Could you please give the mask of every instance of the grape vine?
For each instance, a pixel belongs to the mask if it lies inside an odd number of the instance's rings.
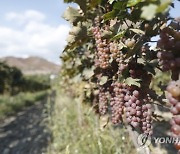
[[[68,43],[62,55],[63,64],[62,75],[71,86],[78,79],[86,85],[80,93],[84,93],[84,101],[89,102],[96,108],[101,116],[105,115],[109,115],[113,124],[118,125],[124,124],[125,126],[129,126],[135,131],[149,135],[153,135],[153,123],[156,118],[155,109],[155,105],[164,105],[162,100],[165,99],[165,89],[167,93],[166,97],[171,106],[171,111],[173,115],[172,126],[172,135],[179,136],[180,129],[179,122],[179,113],[180,105],[179,101],[180,87],[180,52],[179,54],[180,42],[179,21],[170,17],[168,11],[173,5],[173,1],[140,1],[124,0],[126,1],[114,0],[86,1],[86,10],[83,2],[70,0],[67,2],[76,2],[80,7],[81,13],[73,8],[69,8],[64,14],[64,18],[72,23],[73,27],[76,31],[74,33],[70,32],[68,39]],[[165,88],[159,86],[163,94],[160,96],[152,86],[152,81],[158,73],[168,72],[171,76],[172,81],[168,84],[164,85]],[[152,38],[159,35],[159,40],[155,41],[156,47],[152,47]],[[180,150],[179,145],[175,145],[178,150]],[[152,4],[154,8],[152,12]]]

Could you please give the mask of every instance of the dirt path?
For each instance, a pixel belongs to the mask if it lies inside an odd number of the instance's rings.
[[[0,122],[0,154],[39,154],[44,153],[48,143],[50,140],[50,133],[49,133],[45,123],[45,118],[47,117],[47,113],[44,112],[46,101],[42,101],[44,102],[39,102],[32,106],[27,108],[23,111],[18,113],[17,116],[14,116],[6,119],[2,122]]]

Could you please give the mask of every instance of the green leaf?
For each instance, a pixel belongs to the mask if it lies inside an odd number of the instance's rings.
[[[127,31],[122,31],[120,32],[114,36],[111,40],[116,40],[122,38],[126,32]]]
[[[145,32],[139,29],[131,29],[133,28],[129,29],[130,30],[137,34],[141,34],[145,35]]]
[[[100,83],[98,84],[103,85],[108,81],[108,76],[102,76],[100,80]]]
[[[156,13],[156,11],[158,7],[158,6],[154,4],[150,4],[147,6],[142,7],[142,12],[141,17],[147,20],[152,20]]]
[[[105,21],[115,18],[118,12],[117,10],[113,10],[105,14],[104,13],[104,17],[103,15]]]
[[[127,7],[131,7],[137,5],[139,3],[145,1],[143,0],[129,0],[127,4]]]
[[[91,0],[90,3],[91,8],[92,7],[96,7],[97,5],[101,4],[102,0]]]
[[[149,72],[153,74],[154,76],[156,74],[155,69],[158,65],[159,64],[157,60],[153,60],[155,61],[151,61],[150,63],[146,62],[145,65],[144,69]]]
[[[160,7],[159,5],[156,11],[157,13],[161,13],[167,10],[167,9],[170,5],[172,2],[172,0],[161,0],[161,2]]]
[[[113,6],[113,9],[121,10],[121,11],[126,9],[127,2],[125,1],[120,1],[116,2]]]
[[[140,87],[140,84],[141,80],[139,79],[134,79],[130,77],[126,79],[125,78],[125,83],[130,86],[133,85],[138,86],[136,87]]]
[[[155,74],[155,69],[150,65],[146,65],[144,68],[145,70],[153,74],[154,76]]]

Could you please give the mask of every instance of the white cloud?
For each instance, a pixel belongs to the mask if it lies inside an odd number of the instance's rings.
[[[6,20],[11,21],[15,21],[16,23],[23,24],[27,22],[34,21],[42,21],[46,18],[44,14],[35,10],[28,10],[26,11],[21,13],[11,12],[7,13],[5,16]]]
[[[69,27],[70,26],[61,24],[58,26],[52,26],[47,23],[44,22],[45,16],[45,15],[41,13],[36,11],[30,10],[20,14],[14,12],[8,13],[5,16],[7,20],[15,22],[16,21],[19,26],[18,29],[11,27],[0,26],[0,56],[10,56],[8,55],[15,56],[26,57],[27,55],[34,56],[40,56],[55,62],[59,61],[59,56],[64,47],[66,43],[66,41],[65,41],[69,31]],[[23,24],[24,25],[19,25],[19,24]]]

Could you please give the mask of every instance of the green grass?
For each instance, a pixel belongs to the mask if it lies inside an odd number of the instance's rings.
[[[107,122],[107,118],[99,118],[94,112],[92,108],[85,104],[80,103],[81,101],[77,99],[73,99],[60,91],[57,95],[56,100],[52,114],[49,118],[49,126],[52,133],[53,138],[48,148],[48,153],[51,154],[123,154],[136,153],[136,152],[131,142],[128,137],[128,133],[123,129],[125,128],[113,127],[110,121],[105,128],[101,127]]]
[[[22,92],[14,96],[4,95],[0,95],[0,119],[5,118],[7,116],[14,114],[19,111],[23,109],[25,107],[30,106],[34,104],[43,99],[47,95],[47,91],[39,91],[41,92],[31,93],[30,92],[24,93]]]

